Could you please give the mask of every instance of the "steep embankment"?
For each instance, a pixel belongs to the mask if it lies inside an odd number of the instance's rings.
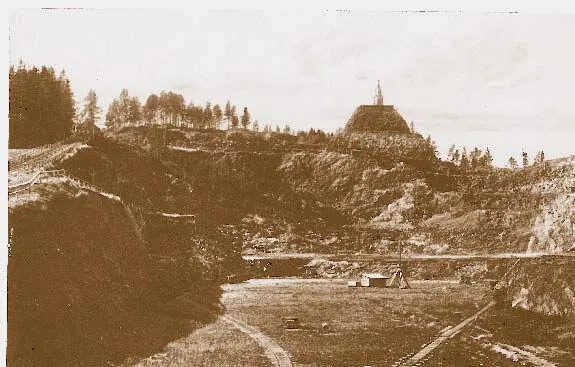
[[[530,223],[527,251],[548,253],[558,255],[527,262],[520,262],[510,271],[503,284],[504,299],[509,304],[546,315],[575,318],[575,257],[570,257],[575,247],[575,157],[570,157],[546,162],[544,166],[525,171],[538,179],[520,188],[526,195],[539,195],[543,197],[541,205],[530,212],[532,216]]]
[[[532,224],[532,235],[529,240],[528,251],[533,252],[541,252],[558,253],[569,252],[575,250],[575,156],[567,158],[553,161],[546,163],[553,168],[552,175],[531,190],[547,192],[552,194],[551,198],[541,207]]]
[[[505,302],[513,307],[521,308],[550,316],[560,316],[575,319],[575,258],[569,257],[548,257],[546,258],[521,262],[509,271],[502,285],[502,296]]]
[[[141,150],[109,140],[100,140],[55,164],[68,172],[121,197],[123,201],[113,200],[88,189],[79,189],[65,180],[38,184],[29,199],[14,201],[9,210],[9,224],[12,235],[8,273],[9,293],[9,331],[8,360],[10,365],[99,366],[121,361],[128,356],[147,355],[160,349],[168,342],[184,334],[199,323],[209,322],[221,309],[219,303],[220,285],[231,274],[241,274],[242,262],[237,242],[204,217],[200,210],[195,217],[187,205],[193,200],[188,183],[175,175],[173,170]]]
[[[532,228],[532,233],[528,246],[528,252],[541,252],[558,253],[569,252],[575,250],[575,194],[559,194],[551,203],[544,205],[540,213],[535,219]]]
[[[8,268],[8,322],[9,326],[8,363],[14,366],[40,365],[63,366],[100,366],[110,362],[119,361],[128,355],[145,354],[158,348],[189,329],[188,314],[168,313],[165,306],[177,296],[197,294],[193,300],[217,312],[210,304],[217,303],[218,291],[197,283],[180,283],[176,273],[151,258],[123,204],[96,194],[68,187],[60,190],[50,198],[43,196],[42,201],[32,201],[9,210],[9,225],[11,233],[11,247]],[[196,315],[198,321],[207,320],[212,316],[205,313]],[[171,294],[166,294],[165,288],[172,289]]]

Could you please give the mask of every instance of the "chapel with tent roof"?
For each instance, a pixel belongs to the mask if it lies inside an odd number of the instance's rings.
[[[381,132],[404,133],[410,133],[411,131],[403,117],[399,114],[393,105],[385,105],[380,82],[378,79],[377,89],[372,105],[360,105],[354,112],[348,121],[344,130],[346,132],[365,132],[374,133]]]

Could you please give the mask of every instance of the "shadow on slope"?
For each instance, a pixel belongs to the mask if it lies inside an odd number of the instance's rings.
[[[147,355],[160,349],[168,342],[188,332],[196,324],[211,321],[221,309],[219,305],[220,289],[217,282],[202,280],[185,261],[169,262],[151,258],[145,244],[140,240],[123,205],[93,193],[87,193],[68,186],[66,192],[60,191],[49,199],[44,196],[42,201],[34,201],[9,210],[9,227],[11,231],[11,248],[8,267],[8,341],[7,354],[8,366],[48,365],[53,366],[100,366],[120,362],[130,355]]]

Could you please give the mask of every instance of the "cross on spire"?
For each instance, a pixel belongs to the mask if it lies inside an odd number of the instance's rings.
[[[376,93],[374,104],[377,105],[383,105],[383,97],[380,84],[380,82],[378,79],[377,88],[377,95]]]

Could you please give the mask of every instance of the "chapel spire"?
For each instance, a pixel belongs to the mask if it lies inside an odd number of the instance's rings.
[[[377,95],[376,93],[374,104],[377,105],[383,105],[383,97],[380,84],[380,82],[378,79],[377,88]]]

